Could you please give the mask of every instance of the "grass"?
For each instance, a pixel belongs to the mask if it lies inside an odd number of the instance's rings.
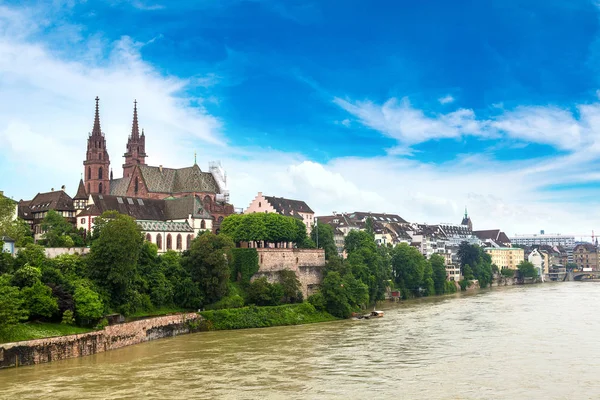
[[[160,307],[155,309],[151,311],[141,311],[128,315],[127,320],[138,319],[148,317],[153,317],[166,315],[170,314],[186,312],[194,311],[196,310],[192,310],[178,307],[168,307]]]
[[[91,329],[57,323],[33,322],[28,322],[10,326],[0,331],[0,343],[14,342],[19,341],[37,339],[90,332],[94,329]]]

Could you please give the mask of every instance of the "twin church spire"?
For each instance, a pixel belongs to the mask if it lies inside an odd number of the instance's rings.
[[[88,138],[88,143],[86,157],[84,163],[84,186],[88,194],[95,193],[106,194],[110,194],[110,183],[112,180],[112,170],[109,177],[110,160],[106,147],[106,141],[100,127],[99,104],[99,98],[95,97],[96,102],[94,122],[92,131]],[[140,136],[139,131],[137,109],[137,101],[134,101],[134,111],[131,135],[129,136],[124,156],[126,161],[123,165],[123,177],[130,177],[136,165],[145,164],[145,159],[147,155],[145,151],[145,136],[143,130]]]

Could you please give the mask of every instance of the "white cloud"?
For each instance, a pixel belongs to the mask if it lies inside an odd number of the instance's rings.
[[[454,102],[455,101],[454,97],[449,94],[445,96],[438,99],[438,101],[442,104],[449,104]]]

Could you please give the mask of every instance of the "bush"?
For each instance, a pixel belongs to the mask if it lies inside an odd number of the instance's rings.
[[[65,310],[63,314],[61,323],[67,325],[74,325],[75,321],[74,320],[74,316],[73,311],[69,310]]]
[[[251,283],[248,290],[249,302],[259,306],[272,306],[280,304],[284,295],[284,291],[282,285],[278,283],[272,284],[268,282],[266,277],[261,277]]]
[[[459,281],[459,284],[461,288],[461,291],[466,291],[469,286],[471,282],[468,280],[464,279],[464,280]]]
[[[219,310],[224,309],[239,308],[244,306],[244,301],[243,297],[237,294],[235,294],[226,297],[215,303],[206,307],[207,310]]]
[[[102,317],[104,312],[104,306],[98,293],[82,284],[79,284],[76,289],[73,297],[75,304],[75,311],[77,318],[81,324],[85,325],[90,324]]]
[[[324,297],[321,292],[318,292],[308,297],[308,302],[314,306],[316,310],[323,311],[327,310],[326,309],[326,302]]]
[[[448,294],[455,293],[456,293],[457,289],[455,283],[456,282],[446,281],[444,284],[444,293]]]
[[[52,290],[47,286],[37,281],[33,286],[24,288],[21,290],[23,297],[25,300],[25,306],[29,311],[31,318],[50,318],[59,311],[57,300],[52,295]]]
[[[230,266],[231,272],[230,278],[232,282],[239,282],[245,286],[249,284],[252,277],[259,270],[258,255],[256,248],[234,248],[232,251],[233,261]]]

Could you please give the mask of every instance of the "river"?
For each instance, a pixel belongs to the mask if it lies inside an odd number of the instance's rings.
[[[342,321],[300,326],[202,333],[161,340],[87,357],[0,371],[0,398],[5,399],[262,399],[568,399],[600,399],[600,283],[579,283],[573,282],[490,289],[473,294],[464,294],[384,305],[385,317],[377,320]]]

